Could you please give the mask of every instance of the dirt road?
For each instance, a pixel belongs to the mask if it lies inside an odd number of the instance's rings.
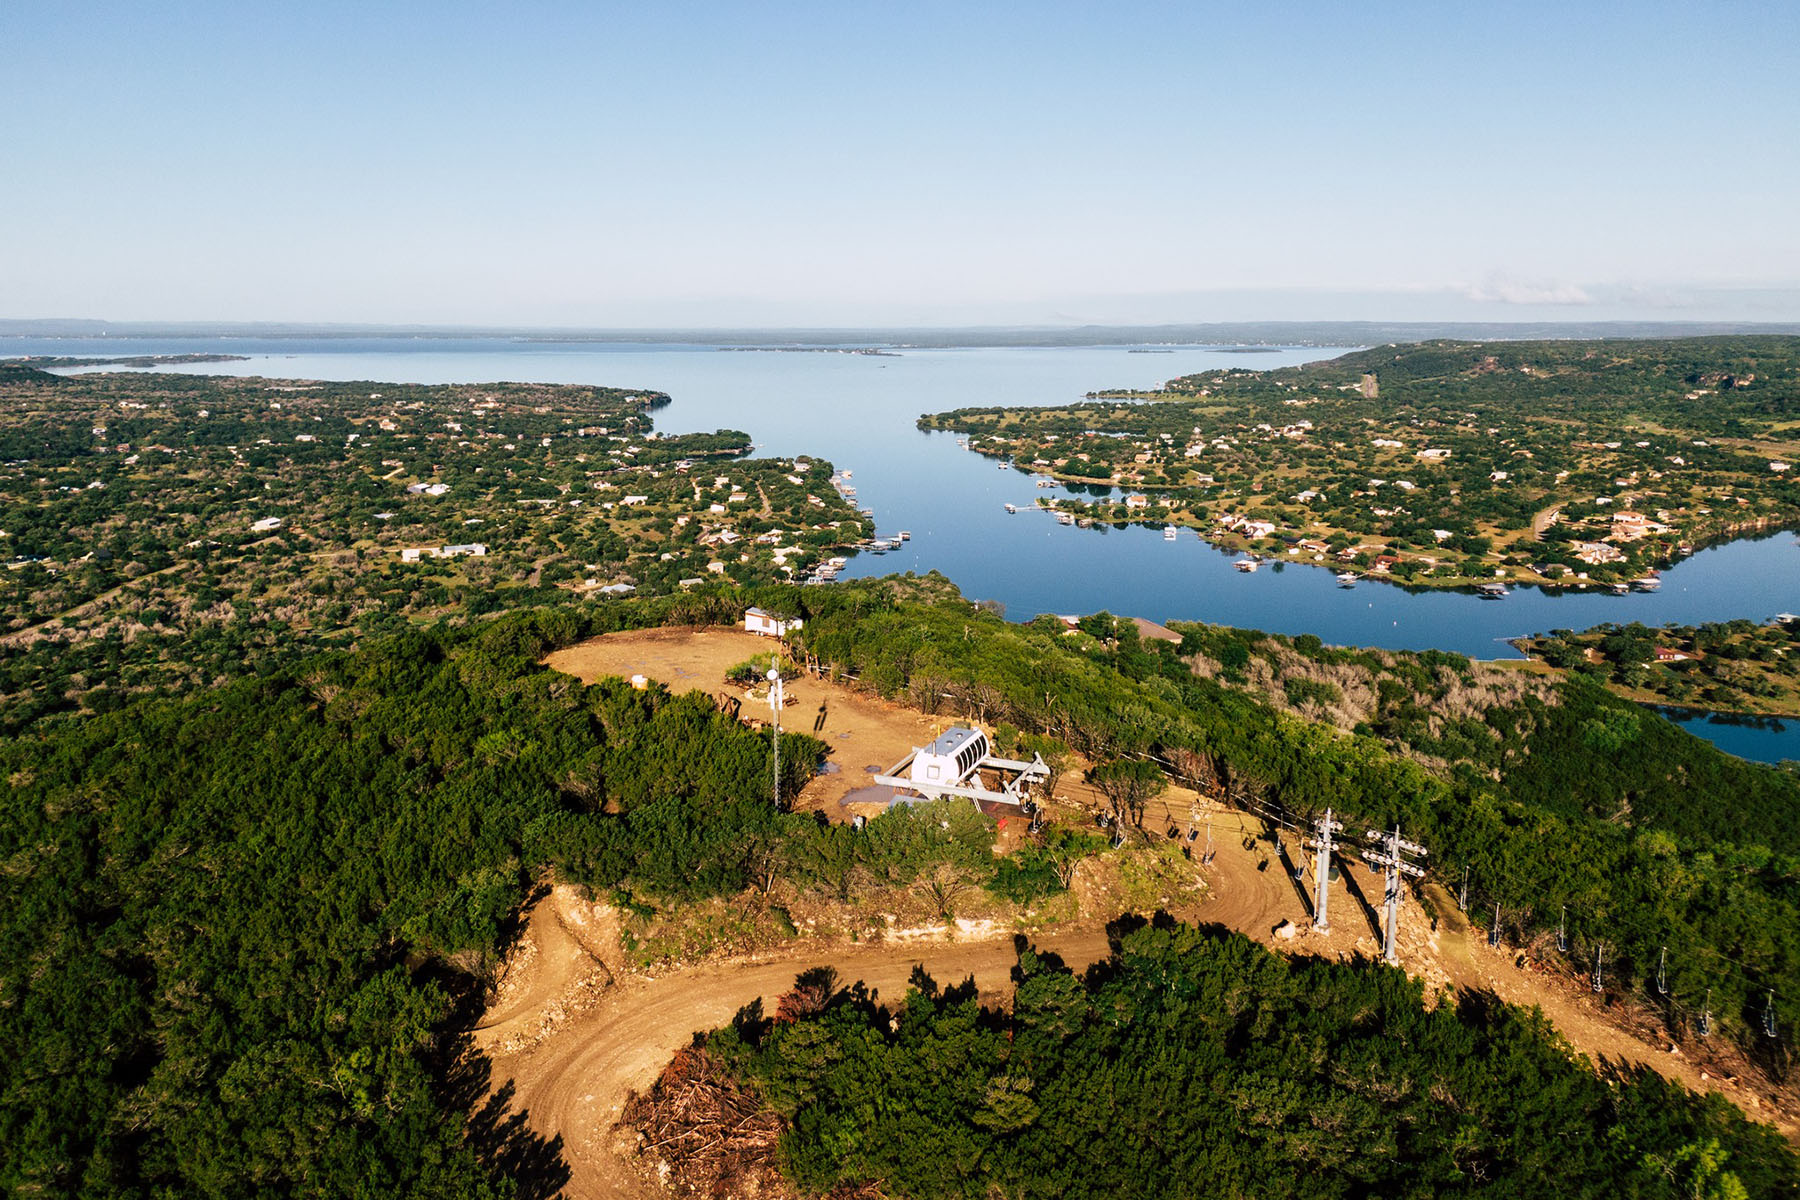
[[[572,1173],[564,1193],[575,1198],[644,1197],[656,1194],[631,1165],[632,1143],[613,1128],[628,1093],[646,1088],[694,1033],[727,1024],[740,1008],[760,997],[769,1012],[799,972],[814,966],[833,966],[845,982],[860,979],[889,999],[902,997],[914,967],[922,967],[941,983],[951,984],[973,976],[984,998],[1010,995],[1010,972],[1017,959],[1010,939],[955,945],[808,949],[770,961],[721,963],[683,970],[655,978],[634,978],[609,991],[596,1007],[529,1051],[495,1061],[495,1079],[515,1081],[514,1108],[529,1113],[528,1124],[545,1137],[564,1137],[564,1159]],[[1041,939],[1040,945],[1078,968],[1108,953],[1103,929],[1091,927]]]
[[[915,965],[946,985],[972,975],[985,998],[1007,998],[1015,954],[1010,936],[965,943],[850,945],[801,941],[774,954],[637,976],[617,969],[616,934],[604,909],[560,888],[533,912],[516,976],[508,978],[476,1042],[492,1056],[494,1080],[515,1082],[513,1106],[542,1137],[563,1137],[569,1197],[640,1198],[658,1194],[633,1165],[634,1146],[613,1128],[629,1092],[645,1088],[694,1032],[718,1027],[758,997],[769,1011],[803,969],[831,965],[845,984],[861,978],[890,1001],[902,996]],[[1641,1064],[1696,1090],[1716,1091],[1794,1137],[1791,1100],[1743,1085],[1755,1075],[1726,1059],[1691,1060],[1689,1054],[1727,1049],[1709,1044],[1680,1050],[1636,1036],[1569,980],[1518,964],[1516,951],[1491,951],[1441,891],[1433,898],[1437,921],[1410,895],[1401,909],[1402,964],[1434,989],[1486,989],[1513,1003],[1539,1006],[1574,1048],[1592,1059]],[[1379,956],[1381,878],[1360,864],[1344,862],[1345,879],[1330,890],[1332,929],[1328,936],[1311,928],[1311,869],[1297,833],[1286,832],[1288,858],[1277,857],[1258,822],[1174,787],[1151,807],[1145,826],[1156,833],[1210,820],[1214,850],[1204,901],[1178,915],[1231,927],[1277,949],[1343,958]],[[551,664],[587,679],[603,673],[640,673],[717,690],[705,677],[770,646],[748,635],[649,630],[562,651]],[[855,743],[868,757],[882,736],[906,743],[925,718],[807,680],[862,738]],[[1104,897],[1096,895],[1082,922],[1031,938],[1078,969],[1106,954]],[[1093,799],[1078,778],[1063,788],[1077,804]],[[1206,842],[1190,843],[1197,861]]]
[[[888,1000],[900,998],[916,965],[945,985],[973,976],[984,999],[1006,999],[1016,952],[1008,936],[968,943],[864,945],[798,944],[772,956],[702,965],[655,976],[626,976],[597,994],[571,996],[554,981],[569,981],[576,992],[591,975],[569,965],[569,941],[555,932],[569,921],[567,902],[560,912],[542,904],[533,914],[531,941],[546,979],[525,981],[479,1037],[492,1054],[495,1080],[515,1082],[514,1110],[526,1112],[528,1126],[546,1138],[562,1135],[570,1197],[639,1199],[658,1194],[633,1165],[634,1145],[613,1127],[628,1094],[647,1087],[693,1033],[726,1024],[742,1006],[760,998],[769,1012],[801,970],[831,965],[845,984],[860,978]],[[1793,1136],[1795,1123],[1777,1109],[1777,1098],[1719,1078],[1665,1046],[1650,1045],[1612,1024],[1564,982],[1515,966],[1512,954],[1490,951],[1443,896],[1438,908],[1449,911],[1435,931],[1420,905],[1409,899],[1402,915],[1404,965],[1436,987],[1489,989],[1512,1003],[1537,1004],[1575,1048],[1591,1058],[1642,1064],[1697,1090],[1715,1090]],[[1215,822],[1216,854],[1207,899],[1183,916],[1233,927],[1266,944],[1300,953],[1374,957],[1380,949],[1369,912],[1341,882],[1332,892],[1333,930],[1329,936],[1310,931],[1308,904],[1265,840],[1245,849],[1248,818],[1221,815]],[[1078,969],[1108,953],[1101,919],[1031,938]],[[517,1029],[538,1019],[532,1006],[548,1008],[551,1019],[532,1036],[518,1037]],[[1352,866],[1365,895],[1379,896],[1378,877]],[[1297,934],[1290,940],[1275,935],[1280,922],[1292,922]],[[544,937],[534,936],[539,924],[553,925]]]

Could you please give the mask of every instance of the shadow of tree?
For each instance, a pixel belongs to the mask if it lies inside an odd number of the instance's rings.
[[[483,1164],[496,1176],[511,1181],[520,1200],[547,1200],[559,1196],[572,1175],[562,1156],[563,1140],[560,1134],[548,1140],[528,1127],[529,1110],[512,1111],[516,1088],[511,1079],[496,1089],[492,1085],[492,1065],[486,1056],[472,1049],[466,1036],[460,1039],[460,1051],[443,1081],[446,1104],[469,1113],[466,1129],[467,1142]]]

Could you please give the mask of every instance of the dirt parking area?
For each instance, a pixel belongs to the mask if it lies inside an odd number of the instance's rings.
[[[841,803],[847,793],[870,785],[870,776],[891,766],[916,746],[924,745],[955,722],[952,718],[929,718],[912,709],[863,695],[838,684],[806,676],[786,683],[782,725],[785,731],[811,734],[829,745],[827,773],[816,776],[793,802],[796,809],[825,811],[831,820],[841,820],[856,812],[874,816],[883,806]],[[739,631],[689,628],[660,628],[611,634],[554,652],[545,664],[590,683],[607,676],[630,677],[640,674],[677,692],[699,690],[715,697],[733,697],[741,703],[742,718],[765,727],[772,711],[761,690],[752,699],[743,688],[725,681],[729,669],[751,658],[778,653],[778,641]]]

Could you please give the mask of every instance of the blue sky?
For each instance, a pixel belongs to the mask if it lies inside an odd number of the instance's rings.
[[[1057,323],[1284,319],[1800,319],[1800,4],[1601,3],[913,4],[76,4],[13,0],[0,7],[0,316],[592,325]]]

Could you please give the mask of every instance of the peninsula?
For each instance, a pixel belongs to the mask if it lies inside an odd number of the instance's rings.
[[[920,418],[920,428],[965,434],[969,448],[1051,481],[1083,486],[1095,498],[1042,500],[1039,505],[1097,522],[1188,525],[1220,545],[1429,588],[1517,582],[1571,588],[1655,586],[1653,571],[1701,546],[1748,530],[1800,523],[1800,338],[1760,336],[1631,341],[1441,342],[1375,348],[1304,366],[1264,371],[1230,368],[1175,379],[1156,392],[1105,391],[1063,408],[966,408]]]

